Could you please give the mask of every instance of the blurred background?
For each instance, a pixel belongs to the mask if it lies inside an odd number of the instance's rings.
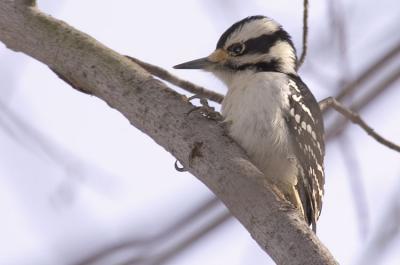
[[[216,265],[273,264],[245,230],[203,184],[190,174],[177,172],[174,168],[175,159],[148,137],[130,125],[126,119],[99,99],[78,92],[59,79],[44,65],[23,54],[13,52],[0,43],[0,212],[0,265],[87,265],[91,264],[196,265],[205,264]],[[188,0],[106,1],[38,0],[40,9],[90,35],[114,50],[163,67],[184,78],[224,94],[226,88],[211,75],[197,71],[180,71],[170,69],[175,64],[207,55],[213,50],[220,35],[233,23],[249,15],[262,14],[275,19],[291,34],[300,55],[301,49],[303,1],[283,0],[279,1],[257,0],[242,1]],[[310,2],[308,55],[300,73],[318,100],[334,95],[347,105],[358,111],[375,130],[396,143],[400,143],[400,8],[397,0],[327,0]],[[318,236],[341,264],[400,264],[400,154],[379,144],[358,127],[347,123],[332,111],[325,114],[327,135],[325,200],[318,227]]]

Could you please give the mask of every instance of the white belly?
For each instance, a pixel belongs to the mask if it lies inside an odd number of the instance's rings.
[[[288,80],[285,74],[260,72],[262,73],[250,74],[243,73],[234,78],[228,85],[229,89],[222,104],[222,114],[229,125],[229,134],[247,153],[254,164],[270,179],[280,186],[287,187],[287,184],[296,185],[296,180],[297,170],[295,158],[290,142],[286,123],[284,116],[285,112],[289,110],[289,104],[287,96],[288,92]]]

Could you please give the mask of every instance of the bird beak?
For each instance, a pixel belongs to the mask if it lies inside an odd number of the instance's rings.
[[[208,66],[211,66],[212,64],[213,63],[208,60],[208,57],[203,57],[205,58],[202,58],[190,61],[180,64],[174,66],[173,68],[176,69],[204,69]]]
[[[178,69],[206,69],[219,63],[223,62],[228,56],[226,52],[220,49],[216,49],[213,53],[206,57],[190,61],[180,64],[174,66],[173,68]]]

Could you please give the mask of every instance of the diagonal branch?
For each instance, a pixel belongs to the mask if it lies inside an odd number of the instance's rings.
[[[339,145],[341,150],[343,162],[347,172],[347,177],[351,191],[351,196],[353,197],[355,212],[357,216],[359,229],[359,235],[361,240],[368,238],[369,232],[370,215],[368,209],[368,202],[366,194],[360,166],[359,162],[354,151],[354,147],[352,144],[353,142],[348,139],[347,135],[343,135],[339,141]]]
[[[366,95],[358,101],[352,104],[350,108],[354,111],[359,112],[374,100],[381,95],[390,88],[395,86],[392,86],[396,81],[400,79],[400,69],[397,69],[391,73],[380,82]],[[348,122],[348,119],[337,119],[331,127],[332,129],[326,135],[326,140],[337,136],[341,134],[345,128]]]
[[[150,265],[160,265],[168,263],[172,258],[182,251],[186,249],[191,247],[194,243],[203,237],[210,232],[216,229],[221,225],[231,219],[231,213],[225,211],[225,212],[221,213],[214,218],[211,222],[204,225],[188,237],[182,240],[176,244],[171,248],[163,251],[157,255],[150,256],[146,263],[140,260],[130,259],[117,265],[145,265],[143,264]]]
[[[365,245],[364,249],[361,253],[358,258],[359,260],[353,264],[360,265],[369,265],[384,264],[385,257],[392,248],[395,249],[395,243],[397,242],[400,235],[400,186],[397,186],[386,202],[383,211],[379,214],[378,219],[377,225],[373,233],[369,238]]]
[[[129,249],[146,249],[150,254],[154,254],[152,249],[159,249],[162,244],[173,236],[178,234],[192,223],[217,206],[220,202],[217,197],[208,198],[208,199],[200,205],[196,207],[172,224],[166,227],[166,229],[148,237],[131,239],[111,246],[107,246],[84,258],[80,261],[73,264],[78,265],[86,265],[98,263],[112,255],[121,251]],[[152,255],[135,256],[136,259],[150,259]]]
[[[126,57],[139,65],[153,75],[172,84],[177,86],[189,92],[200,96],[208,99],[217,103],[221,103],[224,97],[224,96],[216,92],[212,91],[200,86],[186,80],[184,80],[176,76],[164,69],[155,65],[145,62],[133,57],[127,56]]]
[[[385,66],[400,53],[400,42],[393,47],[389,50],[381,57],[380,57],[368,67],[355,79],[346,85],[338,94],[335,98],[339,101],[343,101],[344,98],[353,94],[360,86],[371,78],[375,76],[374,74],[381,70]]]
[[[324,110],[329,107],[333,108],[344,116],[348,119],[354,123],[358,125],[367,132],[367,134],[374,138],[375,140],[391,149],[395,151],[400,152],[400,146],[399,146],[384,138],[374,131],[375,130],[365,123],[365,122],[360,116],[360,115],[343,106],[342,104],[332,97],[328,97],[320,102],[320,107],[323,111]]]
[[[0,39],[8,48],[25,53],[49,66],[71,83],[85,88],[85,91],[101,99],[124,115],[132,125],[145,133],[179,160],[195,176],[200,180],[221,199],[234,216],[241,222],[261,248],[269,254],[279,264],[338,264],[306,224],[298,212],[287,201],[283,200],[272,184],[266,183],[261,172],[250,162],[244,153],[224,132],[222,125],[207,119],[198,113],[186,115],[193,106],[180,95],[149,74],[136,64],[81,32],[63,22],[46,15],[33,7],[17,8],[15,1],[0,1]],[[195,156],[190,156],[194,147],[201,145]]]

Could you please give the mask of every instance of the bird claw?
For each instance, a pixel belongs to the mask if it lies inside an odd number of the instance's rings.
[[[188,115],[195,111],[200,111],[201,114],[207,118],[213,120],[218,121],[222,121],[223,119],[222,115],[219,112],[215,111],[215,108],[209,105],[207,99],[198,95],[194,95],[190,97],[189,96],[188,101],[190,101],[197,98],[198,99],[199,99],[201,106],[196,106],[191,109],[187,114]]]
[[[175,170],[177,170],[179,172],[186,172],[189,170],[183,166],[184,165],[180,166],[178,164],[179,161],[177,159],[174,164]]]

